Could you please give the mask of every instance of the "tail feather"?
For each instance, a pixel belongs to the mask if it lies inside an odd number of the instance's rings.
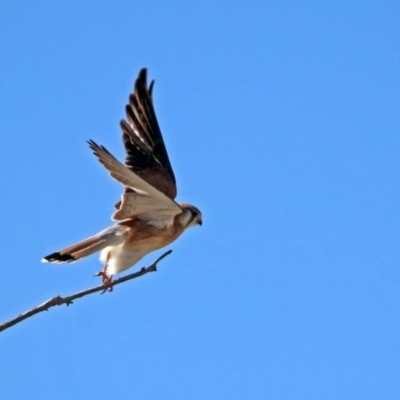
[[[119,227],[113,226],[103,231],[96,235],[56,252],[42,258],[42,262],[62,263],[63,262],[71,263],[83,258],[103,249],[108,246],[121,243],[123,240]]]

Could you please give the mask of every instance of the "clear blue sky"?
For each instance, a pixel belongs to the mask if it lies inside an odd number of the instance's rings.
[[[108,177],[85,143],[90,138],[104,145],[122,160],[124,155],[118,123],[139,68],[146,67],[155,81],[155,106],[178,182],[178,200],[196,204],[203,212],[203,227],[188,231],[170,247],[175,252],[161,263],[158,272],[119,286],[112,294],[88,296],[69,307],[61,306],[36,316],[0,334],[0,391],[6,399],[182,399],[353,400],[400,399],[400,189],[400,3],[396,1],[130,1],[90,2],[32,1],[0,2],[0,107],[1,263],[0,322],[8,319],[56,295],[66,295],[99,283],[93,276],[101,267],[96,255],[73,265],[40,264],[41,257],[109,226],[114,203],[119,199],[122,188]],[[157,253],[140,262],[137,268],[151,263]]]

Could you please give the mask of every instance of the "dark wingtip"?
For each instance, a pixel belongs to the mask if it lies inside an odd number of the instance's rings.
[[[68,254],[60,254],[60,252],[56,252],[44,257],[42,260],[44,262],[54,262],[58,263],[63,262],[69,262],[76,261],[76,260],[72,255]]]
[[[145,82],[146,84],[147,78],[147,68],[142,68],[139,72],[137,80],[141,80]]]
[[[134,91],[137,96],[137,93],[144,89],[146,92],[147,90],[147,68],[142,68],[139,72],[139,73],[134,85]]]
[[[99,157],[98,152],[99,149],[107,153],[107,154],[111,154],[104,146],[100,145],[99,145],[91,139],[87,140],[87,144],[88,143],[90,148],[97,157]]]
[[[93,152],[93,153],[97,158],[98,156],[97,150],[100,146],[98,144],[91,139],[90,139],[88,140],[87,141],[87,142],[89,146],[89,147]]]
[[[152,94],[154,86],[155,81],[153,80],[152,80],[149,86],[148,91],[149,97],[152,102]]]
[[[92,139],[88,139],[90,140],[87,140],[87,142],[89,146],[92,150],[95,150],[96,147],[99,147],[96,142],[95,143]]]
[[[137,88],[141,83],[147,89],[148,93],[150,100],[152,100],[152,93],[154,85],[154,80],[151,81],[149,87],[147,88],[147,68],[146,69],[145,67],[140,69],[138,76],[135,82],[135,87]]]

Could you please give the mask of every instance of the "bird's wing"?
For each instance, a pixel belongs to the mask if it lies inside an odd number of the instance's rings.
[[[127,121],[122,120],[120,124],[123,132],[122,138],[126,153],[125,164],[129,169],[151,185],[171,199],[175,199],[177,192],[176,182],[163,139],[157,120],[153,106],[152,96],[153,80],[148,88],[147,83],[147,70],[142,68],[136,80],[133,93],[129,97],[129,102],[126,107],[126,113]]]
[[[117,160],[107,149],[102,146],[97,145],[93,140],[88,141],[90,147],[99,160],[109,172],[110,176],[128,188],[134,191],[123,194],[121,204],[119,210],[111,217],[115,220],[121,220],[144,214],[154,215],[155,219],[157,215],[169,218],[171,218],[178,214],[182,211],[178,204],[137,175]]]
[[[112,220],[120,221],[135,216],[139,215],[158,214],[162,214],[169,218],[176,215],[175,207],[171,208],[169,204],[165,205],[165,204],[159,201],[159,199],[142,193],[130,192],[122,194],[120,203],[119,208],[112,216]]]

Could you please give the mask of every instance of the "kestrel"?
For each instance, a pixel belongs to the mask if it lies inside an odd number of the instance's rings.
[[[90,140],[89,145],[99,160],[108,171],[110,176],[122,184],[125,188],[121,200],[115,205],[116,209],[112,217],[116,224],[82,241],[42,258],[43,262],[60,263],[64,262],[71,263],[101,250],[100,258],[104,263],[103,270],[97,274],[103,277],[103,283],[111,283],[113,275],[131,267],[147,254],[168,245],[175,240],[189,227],[202,224],[202,215],[198,208],[189,204],[175,202],[177,191],[175,178],[153,107],[152,92],[154,81],[147,86],[147,69],[141,69],[126,108],[127,121],[123,120],[119,123],[122,129],[122,138],[126,153],[125,166],[121,163],[105,148]]]

